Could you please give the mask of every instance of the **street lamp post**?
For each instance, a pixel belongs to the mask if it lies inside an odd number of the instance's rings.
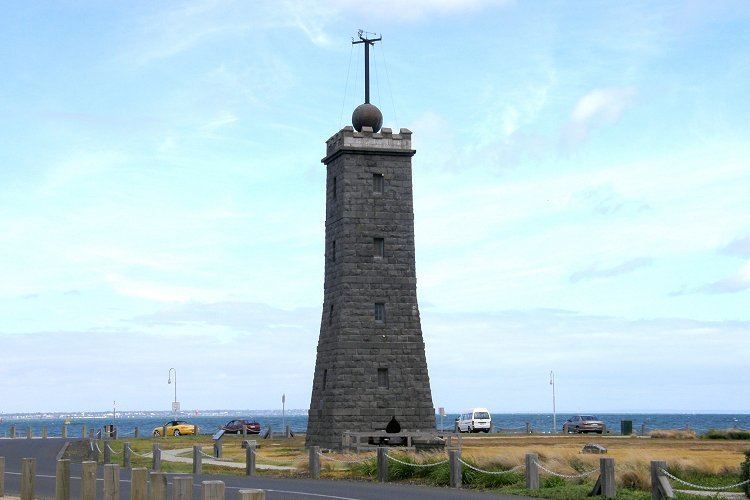
[[[174,372],[174,401],[172,407],[172,412],[176,415],[179,410],[179,404],[177,398],[177,382],[176,369],[170,367],[168,377],[168,384],[172,384],[172,372]]]
[[[557,433],[556,420],[556,412],[555,389],[555,379],[554,372],[550,370],[550,384],[552,387],[552,395],[553,417],[553,434]]]

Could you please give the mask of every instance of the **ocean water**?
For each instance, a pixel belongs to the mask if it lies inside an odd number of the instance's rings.
[[[658,429],[678,429],[690,428],[700,434],[710,429],[722,429],[731,428],[750,429],[750,414],[597,414],[613,432],[618,434],[621,420],[632,420],[634,432],[639,432],[644,424],[647,432]],[[259,422],[264,432],[270,425],[274,431],[282,431],[284,424],[290,425],[293,432],[305,432],[307,424],[307,416],[297,413],[283,417],[278,414],[247,412],[228,413],[221,416],[180,415],[179,419],[198,424],[200,433],[207,434],[213,433],[223,424],[234,418],[249,418]],[[8,436],[10,425],[15,425],[17,434],[25,436],[27,428],[31,427],[35,436],[41,435],[42,427],[47,427],[49,437],[60,436],[64,418],[45,418],[7,415],[0,417],[0,436]],[[492,414],[493,424],[496,430],[521,430],[528,421],[535,433],[548,433],[552,431],[553,418],[551,414]],[[122,436],[132,435],[134,427],[139,427],[142,436],[150,435],[154,428],[172,419],[168,415],[158,416],[134,416],[124,417],[119,415],[114,421]],[[87,429],[100,429],[106,424],[112,424],[111,412],[108,416],[79,418],[72,418],[68,428],[68,437],[77,437],[81,435],[82,426],[86,425]],[[443,428],[452,429],[456,414],[446,414],[442,419]],[[567,414],[557,414],[557,428],[559,432],[565,420],[573,415]],[[436,416],[437,427],[441,427],[441,416]]]

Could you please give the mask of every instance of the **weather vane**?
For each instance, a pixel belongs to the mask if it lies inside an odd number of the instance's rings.
[[[381,41],[383,36],[368,32],[361,30],[357,30],[358,40],[352,38],[352,44],[364,44],[365,70],[364,76],[365,80],[365,103],[370,103],[369,69],[369,49],[372,44],[374,47],[374,42]],[[370,35],[375,36],[377,35],[377,38],[369,38]]]

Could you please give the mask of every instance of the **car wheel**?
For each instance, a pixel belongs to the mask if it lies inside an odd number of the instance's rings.
[[[484,429],[483,432],[485,433],[489,433],[489,429]]]
[[[156,429],[153,433],[154,438],[155,437],[159,437],[160,436],[160,432],[157,430]]]
[[[581,431],[579,427],[577,425],[574,430],[574,433],[581,433]]]
[[[603,430],[598,430],[600,431],[596,431],[597,434],[603,434]]]
[[[173,433],[174,436],[177,437],[181,435],[180,431],[178,430],[180,429],[175,429]]]

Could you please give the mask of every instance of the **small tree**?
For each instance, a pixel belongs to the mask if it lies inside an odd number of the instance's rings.
[[[746,481],[750,479],[750,450],[745,451],[745,459],[741,466],[741,481]],[[744,491],[746,496],[746,497],[750,498],[750,484],[746,484],[742,487]]]

